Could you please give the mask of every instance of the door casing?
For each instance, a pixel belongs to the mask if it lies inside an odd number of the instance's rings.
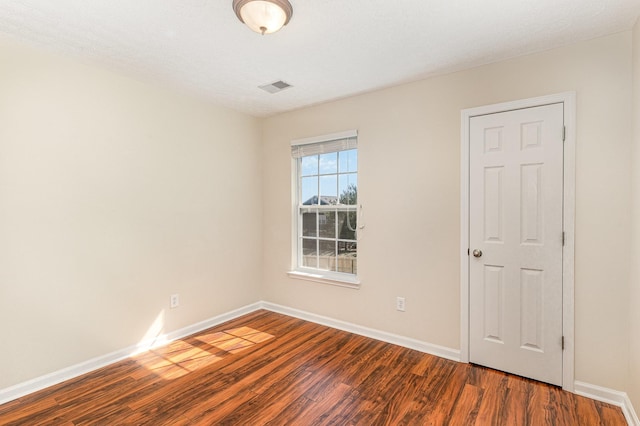
[[[475,116],[491,114],[563,102],[565,132],[563,166],[564,170],[563,183],[563,225],[565,236],[565,243],[563,247],[563,270],[562,274],[564,351],[563,356],[563,390],[574,392],[574,285],[575,175],[576,111],[575,92],[566,92],[557,94],[461,110],[461,211],[460,270],[461,328],[461,346],[460,361],[469,363],[469,247],[469,146],[470,138],[469,129],[470,119]]]

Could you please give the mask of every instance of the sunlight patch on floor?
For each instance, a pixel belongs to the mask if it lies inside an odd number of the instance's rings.
[[[153,349],[135,356],[136,361],[150,371],[166,380],[172,380],[186,375],[192,372],[213,364],[232,354],[237,354],[259,343],[272,339],[273,335],[247,327],[241,327],[224,331],[205,333],[172,342],[164,346]]]

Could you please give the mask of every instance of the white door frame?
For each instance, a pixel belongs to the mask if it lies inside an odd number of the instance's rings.
[[[563,355],[563,389],[573,393],[574,387],[574,253],[575,190],[576,96],[576,92],[566,92],[557,94],[485,106],[462,110],[461,115],[461,217],[460,264],[461,328],[461,342],[460,361],[469,363],[469,254],[469,165],[470,119],[475,116],[504,112],[513,110],[559,103],[564,103],[565,142],[564,147],[563,229],[565,233],[565,243],[563,249],[563,333],[565,345]]]

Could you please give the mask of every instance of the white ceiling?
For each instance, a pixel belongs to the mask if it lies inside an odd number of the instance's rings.
[[[630,29],[640,13],[640,0],[290,0],[295,10],[291,22],[280,32],[265,36],[254,33],[238,21],[231,7],[232,0],[0,0],[0,33],[49,49],[82,57],[145,78],[151,78],[204,96],[218,104],[257,116],[264,116],[451,71],[459,70]],[[257,87],[281,79],[295,87],[275,94],[266,93]]]

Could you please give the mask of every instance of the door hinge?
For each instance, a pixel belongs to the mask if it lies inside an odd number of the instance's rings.
[[[564,231],[562,233],[562,245],[564,248],[565,244],[566,235]]]
[[[565,340],[564,336],[562,336],[561,341],[562,350],[565,350]]]
[[[562,135],[562,141],[564,142],[566,139],[566,126],[563,126]]]

